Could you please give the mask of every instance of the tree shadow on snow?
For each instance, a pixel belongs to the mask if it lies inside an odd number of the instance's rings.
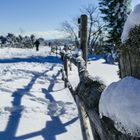
[[[0,59],[0,63],[15,63],[24,62],[33,63],[31,62],[40,63],[62,63],[61,59],[58,58],[60,57],[54,56],[49,56],[45,57],[41,56],[30,56],[32,57],[22,58],[10,58]]]
[[[42,136],[44,140],[56,140],[56,135],[59,135],[68,131],[66,129],[65,127],[75,122],[78,118],[79,117],[76,117],[69,121],[65,123],[62,123],[59,117],[60,116],[56,116],[50,115],[51,119],[51,121],[47,121],[46,124],[45,128],[42,129],[42,130],[27,134],[17,137],[16,138],[15,140],[17,140],[30,139],[34,137],[42,135],[40,136]],[[58,72],[54,77],[53,75],[53,80],[50,81],[50,86],[49,84],[48,90],[44,89],[43,87],[42,92],[42,93],[46,95],[45,96],[50,102],[54,102],[54,103],[56,102],[52,95],[51,96],[50,91],[53,91],[53,88],[55,84],[54,79],[55,81],[61,72],[59,70]],[[68,104],[70,104],[69,102]]]
[[[23,109],[24,109],[21,105],[21,101],[23,96],[26,94],[28,94],[37,79],[38,78],[43,75],[47,72],[53,70],[53,69],[55,65],[53,65],[50,69],[43,72],[44,73],[36,74],[34,72],[34,75],[29,83],[24,88],[20,88],[18,89],[14,92],[12,94],[13,99],[12,104],[12,109],[8,108],[6,109],[12,114],[10,114],[8,122],[4,132],[0,132],[0,140],[16,140],[17,138],[15,137],[17,130],[22,114],[21,114]],[[23,140],[22,138],[21,140]]]

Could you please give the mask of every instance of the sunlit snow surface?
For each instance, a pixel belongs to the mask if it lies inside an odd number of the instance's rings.
[[[41,47],[40,51],[36,53],[35,49],[4,48],[0,48],[0,140],[25,140],[23,139],[33,140],[82,140],[80,125],[78,117],[77,109],[73,99],[68,89],[64,89],[64,84],[62,80],[62,76],[60,71],[62,67],[60,59],[54,54],[49,54],[50,50],[48,47]]]

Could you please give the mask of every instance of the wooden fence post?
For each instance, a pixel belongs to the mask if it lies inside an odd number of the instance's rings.
[[[67,79],[68,77],[68,61],[65,55],[64,58],[64,69]],[[67,81],[63,81],[65,82],[65,89],[67,86]]]
[[[88,18],[87,20],[87,15],[81,15],[80,20],[80,48],[82,49],[83,57],[84,61],[85,59],[86,65],[87,63],[87,55],[88,51],[87,46],[87,22]]]

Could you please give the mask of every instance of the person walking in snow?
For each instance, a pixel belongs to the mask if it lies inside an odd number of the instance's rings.
[[[39,47],[40,43],[39,40],[36,40],[34,44],[35,44],[36,50],[37,51],[39,51]]]
[[[50,48],[51,46],[51,42],[50,41],[48,45],[49,45]]]

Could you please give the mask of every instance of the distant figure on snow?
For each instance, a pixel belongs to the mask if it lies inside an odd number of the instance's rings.
[[[48,45],[49,45],[50,48],[51,46],[51,42],[50,41]]]
[[[39,40],[36,40],[34,44],[35,44],[36,50],[37,51],[39,51],[39,47],[40,43]]]

